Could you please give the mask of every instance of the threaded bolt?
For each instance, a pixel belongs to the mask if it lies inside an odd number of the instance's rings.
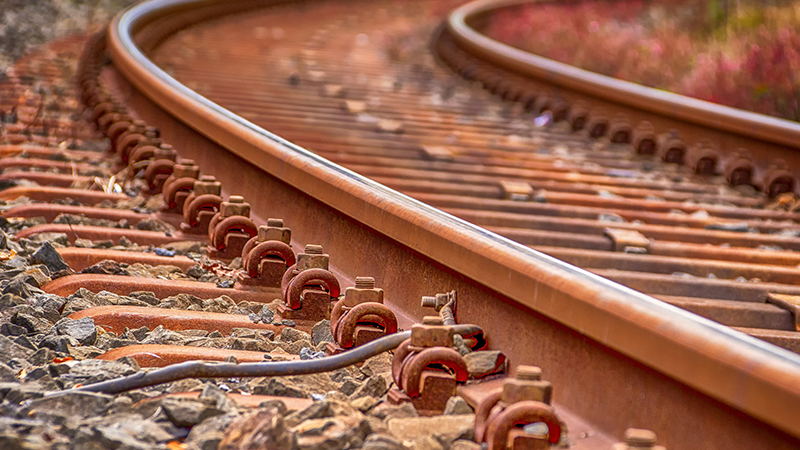
[[[522,365],[517,368],[516,377],[518,380],[531,381],[536,381],[541,380],[542,375],[542,371],[540,367],[536,366],[530,366]]]
[[[267,226],[272,227],[283,227],[284,223],[282,219],[270,218],[267,221]]]
[[[432,325],[439,326],[443,325],[443,320],[441,317],[437,316],[424,316],[422,320],[422,324],[425,325]]]
[[[375,281],[373,277],[356,277],[355,282],[355,287],[358,289],[373,289],[375,286]]]
[[[212,175],[202,175],[199,180],[199,181],[206,182],[215,182],[216,180],[214,176]]]
[[[307,244],[304,249],[304,253],[309,254],[319,255],[323,254],[323,249],[321,245],[309,244]]]
[[[195,161],[191,159],[181,159],[178,163],[184,166],[193,166],[195,165]]]
[[[423,296],[422,298],[421,305],[422,307],[431,308],[435,308],[436,306],[436,298],[432,296]]]
[[[234,195],[230,195],[228,201],[230,203],[238,204],[242,204],[244,203],[244,199],[242,196]]]
[[[629,447],[640,448],[653,448],[656,443],[656,434],[650,430],[630,428],[625,431],[625,442]]]

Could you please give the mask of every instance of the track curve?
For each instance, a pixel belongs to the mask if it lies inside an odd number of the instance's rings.
[[[559,399],[565,407],[606,432],[616,433],[633,420],[645,420],[665,433],[676,448],[690,448],[696,438],[681,435],[686,428],[666,426],[674,417],[665,418],[656,409],[632,412],[626,405],[647,392],[650,404],[681,410],[688,403],[714,417],[707,448],[722,448],[742,441],[737,431],[789,448],[800,434],[793,419],[799,393],[800,358],[563,263],[407,197],[333,163],[251,123],[188,89],[146,58],[135,42],[149,51],[169,51],[167,38],[178,30],[236,8],[244,10],[254,6],[247,2],[224,5],[211,2],[159,2],[147,3],[121,16],[111,29],[109,47],[115,70],[103,75],[139,114],[159,122],[164,134],[178,139],[198,161],[235,189],[257,192],[260,185],[268,197],[254,202],[254,210],[301,214],[293,203],[306,196],[303,206],[314,212],[313,220],[331,223],[326,233],[299,224],[299,234],[326,240],[337,250],[358,255],[342,261],[340,267],[353,274],[386,261],[383,251],[409,262],[409,255],[421,256],[432,272],[441,271],[435,284],[445,286],[456,282],[468,293],[462,318],[479,322],[492,316],[492,342],[508,349],[515,362],[535,360],[563,383]],[[386,289],[397,294],[396,306],[410,316],[419,315],[419,307],[412,304],[421,292],[411,291],[404,277],[425,273],[397,264],[383,272]],[[514,330],[504,330],[502,318],[513,318],[522,310],[540,345],[522,347]],[[773,430],[745,416],[724,417],[710,411],[724,407],[710,398],[682,393],[688,386],[789,434],[776,436]],[[591,381],[604,393],[603,398],[587,401],[584,386]],[[432,159],[459,156],[428,149],[422,151]],[[336,235],[360,236],[362,243],[336,241]],[[308,20],[314,11],[311,5],[292,17]],[[394,133],[392,123],[377,123],[379,133]],[[580,375],[574,370],[583,358],[592,362]],[[337,98],[335,86],[321,86],[325,96]],[[259,22],[254,13],[235,20]],[[617,391],[621,379],[629,383],[625,392]],[[361,3],[359,12],[368,17],[368,4]],[[320,20],[331,18],[323,3]],[[744,380],[748,394],[743,397],[739,380]],[[441,193],[417,196],[429,201]],[[563,349],[557,358],[550,352],[553,348]],[[220,145],[229,151],[228,157],[218,151]],[[264,123],[281,122],[271,116]],[[720,214],[738,215],[735,209]],[[242,159],[252,167],[243,170]],[[415,135],[407,128],[402,136]],[[552,164],[537,170],[553,170]],[[487,305],[487,297],[499,302]],[[315,44],[325,43],[324,34]],[[614,160],[613,151],[604,158]]]

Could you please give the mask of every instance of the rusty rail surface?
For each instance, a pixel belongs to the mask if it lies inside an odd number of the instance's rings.
[[[116,72],[104,74],[139,115],[159,124],[164,135],[186,147],[187,153],[229,186],[248,193],[269,192],[269,197],[252,199],[255,218],[262,214],[302,217],[304,208],[306,223],[294,223],[295,234],[307,241],[323,241],[331,254],[341,255],[336,268],[346,273],[366,273],[382,267],[376,277],[387,292],[387,303],[408,319],[422,315],[416,299],[434,286],[444,289],[459,288],[461,319],[483,325],[493,346],[505,349],[514,363],[537,363],[559,382],[557,403],[607,433],[618,434],[629,424],[643,422],[663,435],[673,448],[733,448],[746,437],[781,448],[796,445],[800,432],[795,419],[800,392],[800,358],[791,354],[547,256],[437,210],[332,163],[257,126],[189,90],[152,63],[137,46],[138,38],[149,51],[175,31],[232,7],[217,2],[157,1],[140,5],[120,16],[110,29],[109,48]],[[706,420],[702,445],[692,432],[701,416]],[[408,282],[426,274],[429,282],[425,288]],[[309,222],[326,223],[326,230],[310,226]],[[251,5],[234,2],[239,11]],[[507,330],[511,322],[519,324],[517,330]]]

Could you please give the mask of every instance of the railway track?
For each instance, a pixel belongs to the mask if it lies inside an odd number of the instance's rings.
[[[72,91],[66,63],[42,63],[42,54],[23,59],[4,83],[4,175],[7,225],[18,243],[6,245],[5,259],[47,266],[7,268],[3,292],[42,307],[46,298],[64,302],[51,313],[9,304],[3,333],[46,354],[47,370],[21,363],[16,378],[68,390],[39,398],[2,390],[9,413],[42,418],[50,400],[99,392],[121,395],[143,412],[157,401],[172,425],[186,431],[203,420],[178,418],[173,398],[144,398],[140,392],[181,394],[187,378],[220,379],[236,388],[228,397],[208,385],[199,396],[221,408],[220,394],[244,408],[263,405],[206,443],[240,449],[258,427],[274,431],[276,446],[351,448],[429,448],[477,448],[458,437],[487,442],[490,448],[537,446],[605,449],[624,439],[629,449],[654,445],[650,428],[667,448],[793,448],[797,446],[798,356],[730,328],[797,351],[797,232],[793,173],[765,161],[792,158],[786,135],[731,160],[729,149],[765,136],[730,137],[735,129],[711,130],[708,144],[694,145],[709,125],[613,105],[527,79],[531,72],[471,42],[467,25],[491,3],[470,4],[441,20],[462,2],[162,2],[143,3],[87,43]],[[322,402],[355,405],[363,414],[318,413],[319,403],[288,398],[281,376],[337,371],[364,359],[368,370]],[[455,391],[476,414],[438,419],[376,418],[371,409],[411,403],[420,415],[439,415]],[[146,369],[128,377],[110,376],[73,382],[87,356]],[[104,333],[79,344],[70,333],[89,321]],[[369,368],[397,346],[389,373],[379,376]],[[655,135],[678,121],[685,143]],[[295,415],[285,415],[262,394],[276,396]],[[323,396],[298,380],[300,396]],[[548,432],[535,428],[513,427],[543,421]],[[181,447],[186,436],[176,432],[170,445]],[[329,329],[330,339],[316,340],[321,329]],[[440,426],[445,437],[424,436]],[[85,349],[91,339],[103,353]],[[241,380],[270,376],[253,385]],[[288,426],[273,424],[281,414]]]

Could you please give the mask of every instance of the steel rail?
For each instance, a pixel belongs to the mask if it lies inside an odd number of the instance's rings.
[[[796,420],[800,407],[800,357],[557,260],[423,204],[332,163],[261,128],[193,92],[153,64],[137,46],[134,34],[156,18],[192,7],[217,3],[209,0],[154,0],[134,7],[116,18],[110,27],[108,47],[116,70],[151,101],[179,120],[275,178],[328,205],[357,222],[514,302],[545,316],[594,341],[609,351],[617,352],[793,436],[800,437],[800,423]],[[480,324],[491,335],[493,327]]]
[[[800,148],[800,123],[717,104],[653,88],[603,75],[523,51],[485,36],[468,25],[483,16],[501,8],[541,2],[540,0],[478,0],[464,5],[452,12],[446,22],[446,27],[457,43],[468,51],[497,65],[525,75],[540,79],[555,85],[609,101],[731,133],[793,148]]]

